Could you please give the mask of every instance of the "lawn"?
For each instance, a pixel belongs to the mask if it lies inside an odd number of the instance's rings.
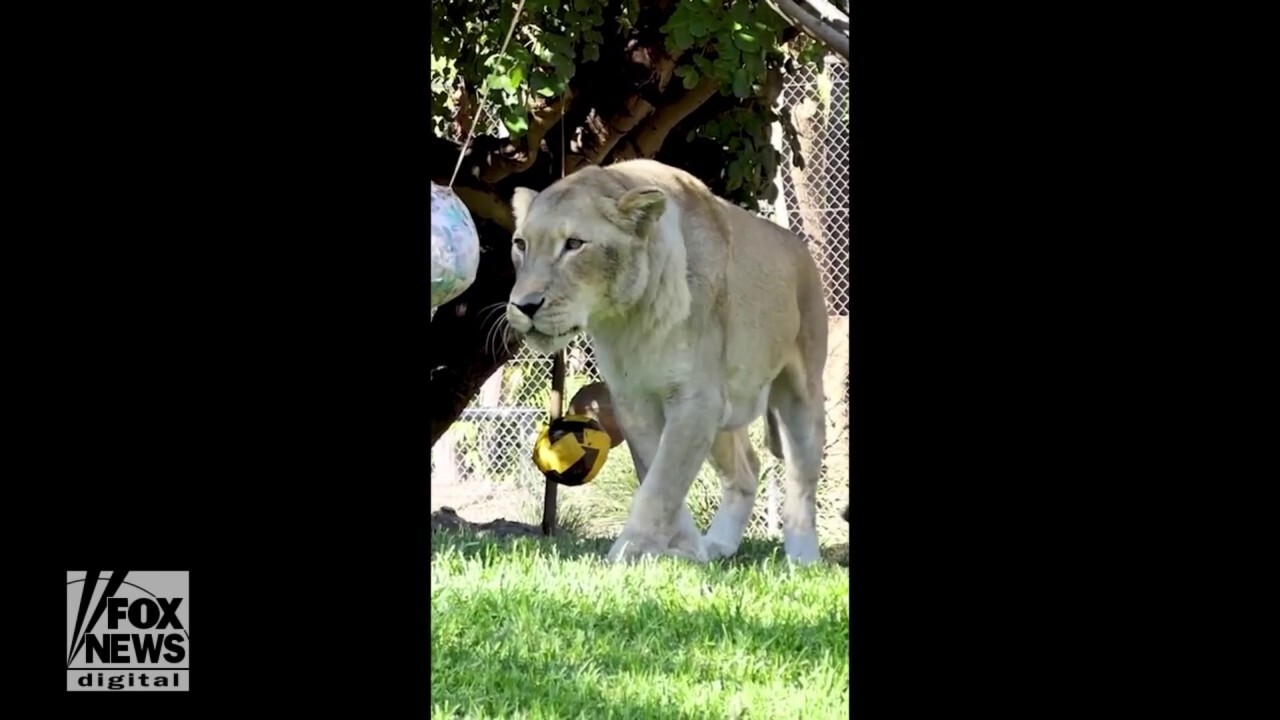
[[[456,532],[435,532],[432,537],[431,592],[431,718],[571,719],[640,718],[848,718],[848,569],[832,563],[794,569],[779,557],[779,544],[747,541],[736,558],[701,566],[668,557],[620,567],[601,563],[609,541],[530,538],[497,539]]]

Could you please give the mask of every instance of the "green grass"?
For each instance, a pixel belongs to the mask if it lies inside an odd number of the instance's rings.
[[[442,531],[433,535],[431,575],[431,718],[569,719],[644,718],[848,718],[848,568],[830,564],[795,569],[786,564],[776,543],[747,541],[736,558],[701,566],[668,557],[625,566],[602,563],[608,540],[492,539]]]

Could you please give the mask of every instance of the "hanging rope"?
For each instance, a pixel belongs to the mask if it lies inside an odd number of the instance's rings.
[[[553,358],[549,412],[551,422],[563,415],[565,372],[564,351],[558,351]],[[541,527],[544,535],[550,536],[555,533],[558,489],[558,484],[547,478],[545,486],[543,515]],[[565,115],[568,94],[567,88],[561,100],[562,104],[560,121],[561,131],[561,180],[566,176],[566,131],[567,119]]]

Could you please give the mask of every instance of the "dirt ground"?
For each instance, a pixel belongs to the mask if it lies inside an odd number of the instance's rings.
[[[503,518],[498,518],[484,522],[473,522],[460,517],[454,509],[446,505],[431,513],[431,531],[450,531],[469,530],[479,534],[501,537],[540,536],[542,531],[539,526]]]
[[[504,536],[539,535],[541,531],[539,525],[526,522],[529,500],[508,486],[500,486],[482,479],[471,479],[464,482],[450,482],[448,478],[432,478],[431,491],[431,531],[466,529],[485,534]]]

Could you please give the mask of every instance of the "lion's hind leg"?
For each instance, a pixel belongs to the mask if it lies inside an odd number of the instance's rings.
[[[722,483],[722,499],[705,536],[704,547],[710,559],[732,556],[737,551],[754,508],[760,471],[759,459],[750,444],[746,427],[733,431],[725,431],[718,434],[712,446],[710,460]]]
[[[786,473],[782,515],[785,553],[795,563],[818,562],[820,555],[816,526],[816,498],[823,447],[822,391],[820,377],[809,380],[799,365],[789,365],[774,382],[769,395],[769,412],[775,415],[779,426]]]

